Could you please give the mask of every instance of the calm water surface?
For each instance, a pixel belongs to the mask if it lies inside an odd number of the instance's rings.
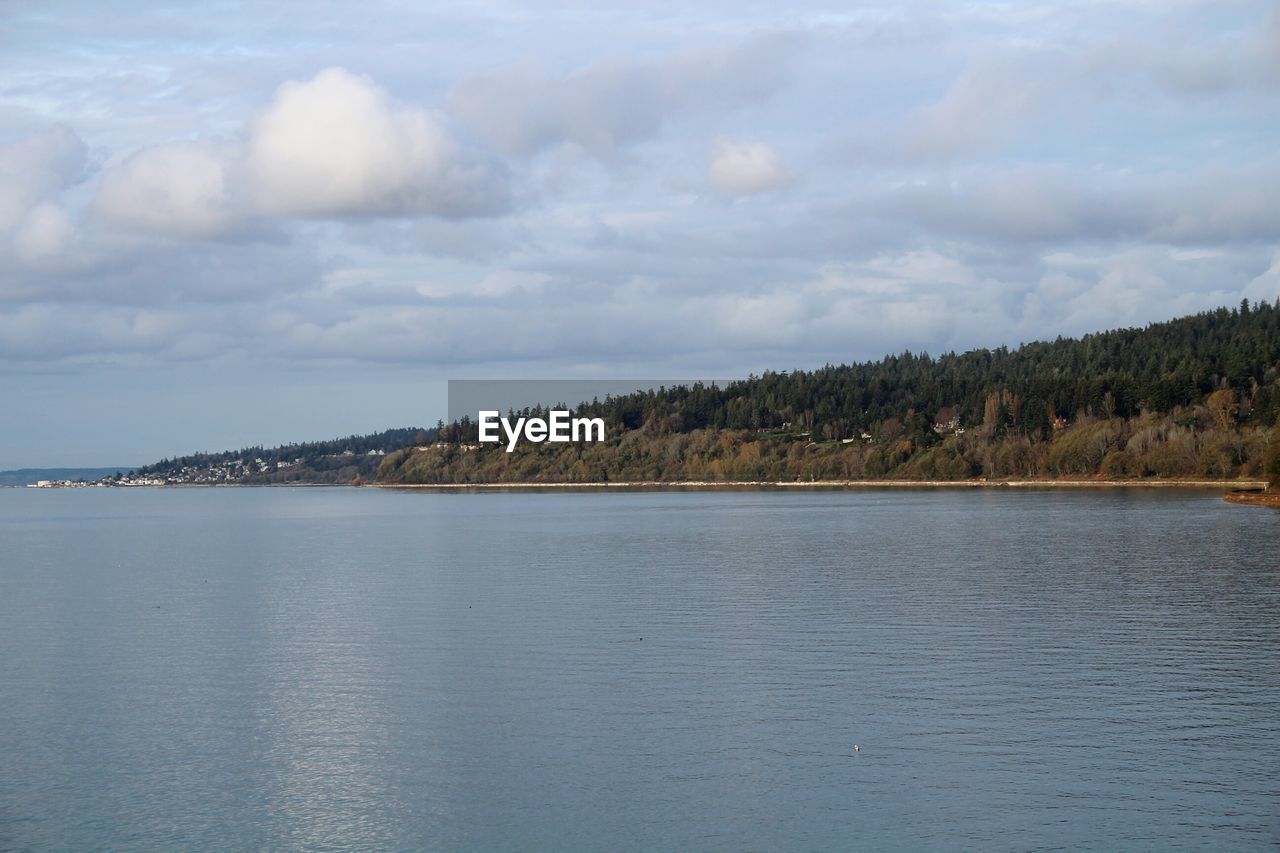
[[[1210,493],[967,491],[433,494],[341,489],[0,491],[0,849],[788,849],[911,848],[1273,849],[1280,841],[1280,512],[1227,505]]]

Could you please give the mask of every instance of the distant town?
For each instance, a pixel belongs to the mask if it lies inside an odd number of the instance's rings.
[[[129,488],[147,485],[226,485],[261,481],[265,476],[297,467],[307,466],[308,461],[299,456],[289,460],[277,460],[273,462],[256,457],[250,460],[236,459],[209,465],[185,465],[166,471],[164,475],[121,473],[94,480],[39,480],[27,484],[27,489],[78,489],[120,487]],[[341,462],[355,462],[356,451],[345,450],[339,453],[331,453],[323,459]],[[371,460],[378,460],[388,452],[379,448],[361,454]]]
[[[375,477],[379,466],[387,454],[406,446],[427,444],[435,431],[418,428],[400,428],[372,434],[268,448],[256,447],[213,453],[199,453],[140,466],[123,466],[115,468],[31,468],[0,472],[0,487],[22,487],[43,489],[184,486],[307,484],[356,484]]]
[[[260,482],[276,472],[285,472],[289,469],[307,467],[310,461],[300,456],[291,459],[270,461],[257,457],[250,459],[234,459],[211,464],[186,464],[167,470],[162,476],[151,473],[119,473],[94,480],[76,479],[46,479],[27,484],[26,488],[84,488],[238,484],[250,482]],[[321,458],[340,464],[355,462],[356,452],[349,449]],[[371,449],[360,455],[372,461],[379,460],[387,452],[383,449]]]

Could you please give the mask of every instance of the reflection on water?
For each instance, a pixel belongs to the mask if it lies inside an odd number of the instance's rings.
[[[932,492],[429,494],[352,490],[0,491],[0,847],[220,848],[941,847],[1268,848],[1280,839],[1280,512],[1229,506],[1207,493]]]
[[[378,615],[364,591],[368,585],[360,562],[322,548],[313,539],[272,538],[251,560],[255,565],[267,567],[295,563],[308,567],[306,575],[265,571],[260,579],[261,620],[258,628],[265,640],[257,678],[265,688],[256,705],[264,763],[271,771],[265,776],[263,809],[274,816],[270,846],[347,848],[392,845],[395,839],[386,832],[394,820],[389,808],[394,799],[381,770],[388,762],[388,721],[385,699],[387,683],[384,661],[374,636]]]

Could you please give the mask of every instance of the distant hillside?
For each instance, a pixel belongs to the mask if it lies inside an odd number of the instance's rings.
[[[476,446],[476,424],[464,419],[441,429],[442,446],[394,453],[382,463],[378,478],[385,483],[650,480],[959,479],[974,477],[1210,477],[1261,476],[1267,438],[1280,413],[1280,307],[1244,301],[1241,305],[1132,329],[940,356],[906,353],[871,362],[751,377],[723,388],[696,386],[612,398],[579,408],[578,413],[606,419],[608,440],[600,444],[526,445],[510,455],[495,445]]]
[[[127,466],[106,468],[29,468],[4,471],[0,471],[0,486],[23,486],[43,480],[76,480],[95,481],[105,477],[112,476],[118,472],[127,472],[132,469]]]
[[[257,446],[238,450],[196,454],[165,460],[136,469],[129,480],[162,480],[171,484],[267,484],[288,483],[311,484],[347,484],[358,478],[373,478],[385,454],[415,443],[427,442],[435,431],[412,427],[386,430],[378,433],[268,448]]]

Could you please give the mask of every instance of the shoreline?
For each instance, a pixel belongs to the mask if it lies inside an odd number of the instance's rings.
[[[960,489],[1179,489],[1224,490],[1224,500],[1242,504],[1280,506],[1280,492],[1266,492],[1267,481],[1242,479],[1218,480],[1179,478],[1134,480],[1073,479],[911,480],[719,481],[623,481],[592,483],[558,482],[466,483],[422,483],[416,484],[366,483],[356,486],[346,483],[183,483],[129,486],[100,486],[93,484],[76,487],[46,487],[42,490],[73,488],[113,488],[125,490],[180,489],[298,488],[369,488],[393,490],[478,491],[518,490],[523,491],[553,490],[604,491],[650,490],[693,491],[766,490],[863,490]],[[20,489],[24,486],[15,485],[4,488]]]
[[[1223,496],[1225,501],[1241,505],[1261,506],[1280,509],[1280,491],[1269,491],[1265,492],[1253,491],[1232,491]]]
[[[667,489],[675,490],[790,489],[885,489],[952,488],[987,489],[994,488],[1049,489],[1161,488],[1244,490],[1262,490],[1267,482],[1260,480],[1212,480],[1190,479],[1136,480],[1070,480],[994,479],[954,481],[934,480],[923,481],[909,480],[740,481],[628,481],[597,483],[577,483],[555,482],[399,484],[370,483],[363,486],[383,489],[428,490],[536,490],[540,489],[601,490]]]

